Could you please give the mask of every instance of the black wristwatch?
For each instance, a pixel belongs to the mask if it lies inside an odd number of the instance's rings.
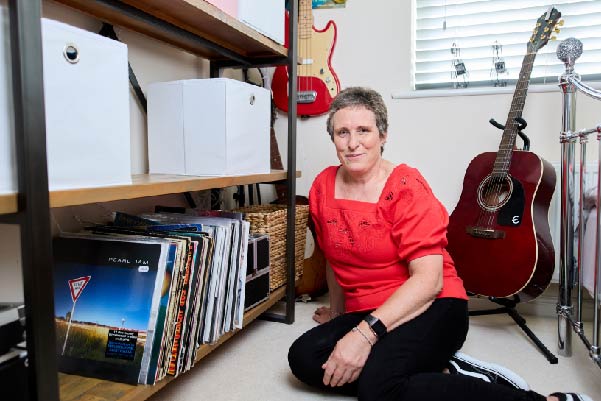
[[[379,339],[383,338],[387,333],[387,329],[385,325],[376,317],[371,314],[369,314],[365,316],[363,320],[367,323]]]

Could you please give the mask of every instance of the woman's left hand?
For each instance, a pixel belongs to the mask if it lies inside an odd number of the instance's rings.
[[[333,387],[340,386],[355,381],[359,376],[371,350],[371,345],[355,333],[349,332],[342,338],[337,343],[334,349],[326,362],[322,366],[324,371],[323,383]]]

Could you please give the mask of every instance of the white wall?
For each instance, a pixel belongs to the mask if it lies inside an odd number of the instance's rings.
[[[411,78],[412,41],[411,0],[374,2],[349,0],[343,9],[313,10],[316,29],[323,29],[329,19],[334,20],[338,28],[338,38],[331,62],[343,87],[358,85],[372,87],[382,94],[389,109],[389,138],[383,156],[395,163],[407,163],[419,169],[429,182],[437,195],[450,212],[454,207],[461,192],[463,176],[469,161],[479,153],[498,150],[501,132],[487,122],[492,117],[503,124],[506,120],[512,98],[511,94],[479,96],[462,96],[430,98],[392,99],[391,94],[409,90]],[[529,93],[523,115],[528,123],[526,131],[531,140],[531,150],[551,162],[558,162],[560,157],[559,132],[561,128],[561,96],[559,90],[549,93]],[[337,164],[334,149],[325,130],[326,116],[321,116],[298,122],[297,163],[303,175],[297,182],[297,192],[306,195],[316,174],[328,165]],[[584,96],[578,98],[577,128],[589,128],[601,123],[601,102],[596,102]],[[286,115],[280,114],[276,124],[281,152],[285,156],[285,139]],[[596,159],[596,150],[591,149],[589,160]]]

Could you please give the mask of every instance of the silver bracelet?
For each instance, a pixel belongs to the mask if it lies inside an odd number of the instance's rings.
[[[369,328],[371,332],[374,336],[374,337],[379,338],[377,334],[371,326],[369,326]]]
[[[371,346],[373,347],[374,344],[362,330],[357,326],[356,326],[352,328],[353,333],[354,332],[358,332],[370,345]]]

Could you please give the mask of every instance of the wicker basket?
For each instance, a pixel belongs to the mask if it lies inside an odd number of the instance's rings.
[[[270,238],[270,290],[272,291],[282,286],[287,283],[286,262],[286,241],[287,219],[287,209],[285,205],[256,205],[237,209],[236,211],[245,213],[245,219],[250,222],[250,231],[254,233],[269,234]],[[295,222],[295,277],[297,281],[302,276],[306,238],[306,230],[309,212],[309,207],[306,205],[296,205]]]

